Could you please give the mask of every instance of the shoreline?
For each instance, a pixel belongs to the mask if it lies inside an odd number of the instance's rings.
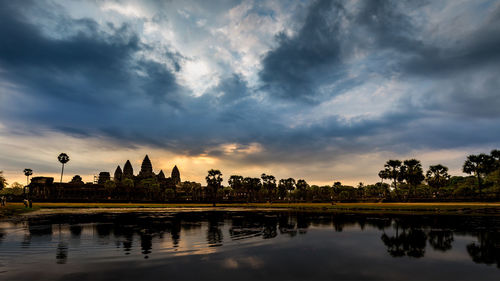
[[[84,214],[102,212],[153,212],[157,211],[166,212],[195,211],[294,211],[317,212],[353,213],[358,214],[393,214],[416,215],[469,215],[496,216],[500,215],[500,202],[485,203],[481,202],[449,203],[338,203],[334,204],[328,203],[235,203],[217,204],[216,208],[210,204],[186,203],[182,204],[174,203],[66,203],[35,203],[32,209],[24,208],[23,203],[10,203],[5,207],[0,207],[0,219],[7,219],[19,216],[32,216],[63,213]]]

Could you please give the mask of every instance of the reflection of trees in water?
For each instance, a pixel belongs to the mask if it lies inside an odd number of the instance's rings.
[[[454,232],[464,235],[474,236],[478,238],[478,243],[472,243],[467,246],[467,251],[474,262],[478,263],[495,264],[500,268],[500,235],[498,231],[499,223],[498,218],[494,217],[472,217],[450,216],[431,216],[427,217],[415,216],[402,217],[402,216],[394,218],[395,235],[390,236],[385,233],[381,236],[381,240],[386,245],[388,253],[395,257],[407,256],[416,257],[423,257],[425,253],[425,246],[427,240],[434,250],[444,252],[452,249],[454,238]],[[485,230],[479,232],[475,231],[479,226]]]
[[[139,237],[142,254],[147,258],[154,251],[153,239],[161,240],[170,235],[173,247],[179,247],[182,231],[198,231],[206,223],[208,227],[205,234],[206,241],[209,247],[220,246],[224,243],[224,235],[222,229],[225,223],[229,224],[229,236],[231,240],[248,239],[271,239],[281,235],[293,237],[300,233],[305,234],[311,225],[332,228],[336,231],[342,231],[348,227],[365,228],[370,227],[383,231],[381,239],[390,255],[394,257],[408,256],[413,257],[424,257],[427,243],[436,251],[447,251],[453,248],[454,233],[478,237],[478,242],[467,245],[467,250],[474,262],[498,265],[500,239],[498,234],[494,233],[500,226],[500,218],[489,217],[439,216],[418,216],[363,214],[313,213],[290,211],[280,212],[276,211],[268,212],[231,212],[214,211],[210,212],[152,213],[135,213],[72,215],[58,215],[34,218],[28,218],[28,232],[23,243],[28,247],[31,239],[36,236],[40,239],[51,240],[53,235],[53,225],[70,223],[69,228],[72,239],[80,239],[82,231],[82,225],[91,224],[100,238],[113,236],[113,241],[100,241],[100,243],[114,243],[123,248],[125,254],[129,254],[133,249],[134,237]],[[58,246],[58,262],[69,253],[64,243]],[[486,231],[476,231],[482,228]],[[395,231],[386,231],[391,228]]]
[[[223,234],[220,228],[220,224],[222,224],[223,226],[224,221],[222,216],[220,212],[209,212],[208,217],[207,241],[209,247],[213,247],[222,246],[223,236]]]
[[[280,214],[278,217],[279,228],[280,234],[286,234],[290,236],[291,237],[295,236],[297,234],[296,225],[295,221],[292,221],[291,216],[288,214]]]
[[[426,244],[427,236],[421,229],[402,226],[396,221],[395,230],[395,236],[388,236],[386,233],[382,234],[381,239],[386,246],[389,254],[394,257],[399,257],[406,256],[419,258],[424,256]]]
[[[58,244],[56,252],[56,260],[57,264],[64,264],[67,262],[68,254],[68,246],[66,242],[60,241]]]
[[[475,263],[482,263],[491,265],[492,264],[496,264],[499,269],[500,267],[500,232],[483,232],[478,234],[478,243],[472,243],[467,245],[467,251]]]
[[[141,251],[144,256],[144,259],[148,259],[149,256],[147,256],[151,253],[152,247],[152,240],[153,236],[150,234],[148,233],[144,233],[140,235],[141,247]]]
[[[173,247],[177,248],[179,244],[180,239],[181,225],[181,221],[178,217],[174,217],[172,220],[171,224],[171,228],[170,230]]]
[[[114,225],[110,223],[97,223],[95,227],[97,233],[100,238],[105,238],[109,237],[114,227]]]
[[[70,230],[71,236],[75,238],[79,238],[81,236],[82,230],[82,226],[78,224],[72,224],[74,225],[70,225]]]
[[[246,216],[237,215],[231,216],[231,226],[229,232],[231,239],[234,240],[247,239],[253,237],[261,237],[265,239],[273,238],[277,236],[277,232],[279,216],[275,215],[269,215],[254,213],[255,214],[244,215]]]
[[[40,222],[39,223],[35,222],[31,222],[28,227],[28,228],[30,235],[35,236],[48,236],[48,237],[52,235],[52,224],[48,223]]]
[[[275,238],[277,235],[277,221],[278,221],[276,216],[266,216],[264,219],[263,224],[262,238],[267,239]]]
[[[31,235],[27,234],[26,233],[23,237],[23,241],[21,243],[21,248],[29,248],[31,244]]]
[[[429,244],[434,248],[432,249],[444,252],[449,250],[452,249],[452,243],[454,239],[452,231],[446,230],[431,230],[428,234],[428,238]]]

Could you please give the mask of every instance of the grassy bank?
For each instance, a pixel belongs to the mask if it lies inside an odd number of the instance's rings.
[[[478,202],[474,203],[338,203],[333,205],[329,203],[259,203],[217,204],[216,210],[220,210],[236,208],[241,209],[266,209],[273,210],[288,209],[306,211],[325,211],[349,213],[390,213],[413,214],[445,214],[474,215],[500,215],[500,202],[494,203],[485,203]],[[146,209],[150,210],[188,208],[202,208],[213,209],[212,204],[188,203],[177,204],[145,203],[34,203],[33,209],[24,208],[23,203],[11,203],[1,209],[0,214],[5,217],[28,212],[36,210],[40,210],[44,213],[55,213],[65,209],[70,209],[74,211],[78,209],[88,210],[89,209],[98,209],[102,211],[121,209]]]

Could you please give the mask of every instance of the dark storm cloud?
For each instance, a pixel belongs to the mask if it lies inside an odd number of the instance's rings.
[[[263,145],[263,151],[244,157],[243,163],[277,163],[289,161],[300,163],[328,162],[341,155],[383,151],[405,152],[411,149],[448,148],[487,144],[497,141],[500,136],[498,79],[500,72],[497,66],[500,51],[493,46],[500,44],[498,10],[482,25],[457,46],[445,47],[426,43],[420,29],[408,14],[420,8],[421,2],[379,1],[363,1],[354,9],[343,1],[317,1],[308,6],[304,20],[294,35],[277,34],[277,46],[262,58],[262,71],[258,74],[264,87],[254,90],[240,74],[227,75],[200,97],[191,97],[189,90],[178,84],[175,76],[181,69],[185,55],[174,51],[163,54],[171,67],[145,58],[140,54],[153,48],[144,44],[129,25],[114,26],[107,23],[107,29],[90,19],[72,19],[59,12],[51,15],[62,30],[70,31],[52,37],[26,15],[25,8],[36,9],[25,2],[3,1],[0,5],[0,79],[14,85],[22,97],[7,106],[1,105],[2,122],[29,124],[31,129],[43,126],[78,138],[91,137],[105,138],[128,148],[146,145],[170,149],[178,153],[193,155],[205,154],[224,157],[220,144],[237,143],[243,150],[255,143]],[[386,78],[395,75],[412,84],[413,90],[384,112],[349,119],[333,112],[322,118],[315,118],[314,106],[366,83],[374,72]],[[358,69],[356,58],[361,53],[364,57],[362,70]],[[419,92],[425,82],[433,85]],[[41,10],[37,14],[44,16],[51,11]]]
[[[409,14],[425,5],[423,1],[408,2],[396,1],[364,1],[355,9],[347,10],[345,1],[318,1],[310,6],[305,22],[295,36],[280,34],[277,38],[278,47],[268,52],[262,61],[263,69],[260,74],[264,87],[275,97],[319,102],[323,98],[337,95],[360,84],[367,76],[361,75],[326,93],[320,90],[322,86],[338,82],[345,78],[349,68],[356,70],[355,66],[347,65],[347,61],[352,55],[352,49],[366,54],[367,60],[371,58],[376,61],[375,66],[366,68],[368,73],[381,73],[387,76],[402,73],[403,77],[430,76],[437,78],[460,72],[476,71],[480,67],[499,65],[500,59],[500,7],[489,15],[486,21],[470,34],[448,47],[433,44],[425,42],[425,36]]]
[[[30,91],[35,95],[50,98],[57,98],[80,103],[107,103],[120,99],[124,99],[131,95],[147,95],[152,96],[157,100],[173,102],[177,85],[173,74],[155,62],[146,60],[133,61],[133,57],[142,47],[136,34],[130,31],[126,25],[116,28],[111,25],[112,33],[108,34],[99,30],[97,23],[90,19],[72,20],[60,16],[58,24],[67,28],[79,29],[76,34],[63,38],[52,38],[42,32],[39,27],[28,20],[23,12],[26,7],[16,6],[17,2],[3,2],[0,9],[0,32],[2,39],[0,46],[0,64],[6,71],[4,77]],[[145,73],[144,77],[137,77],[136,71],[141,71]],[[136,80],[140,80],[141,85],[135,85]]]
[[[294,37],[282,33],[277,36],[278,47],[268,52],[262,61],[264,69],[259,73],[265,89],[275,96],[287,99],[299,99],[300,101],[319,102],[323,99],[341,93],[346,89],[350,89],[363,82],[347,78],[347,82],[341,82],[346,78],[349,67],[346,62],[353,54],[354,50],[368,51],[389,49],[405,53],[419,51],[423,51],[422,43],[410,37],[416,32],[408,16],[400,10],[406,7],[398,2],[388,1],[363,1],[359,7],[353,11],[347,10],[345,1],[317,1],[309,7],[304,24]],[[339,82],[343,83],[328,93],[323,93],[319,90],[321,86]],[[378,69],[373,71],[386,71],[377,65]],[[366,79],[366,77],[359,77],[358,80]]]
[[[458,129],[464,118],[498,118],[500,99],[498,87],[500,48],[500,13],[498,8],[487,15],[485,21],[470,34],[466,34],[454,44],[443,46],[426,41],[426,36],[410,14],[426,5],[423,1],[410,2],[394,1],[364,1],[354,9],[348,9],[345,1],[318,1],[310,6],[304,24],[294,36],[279,35],[277,39],[278,47],[268,52],[263,60],[263,70],[259,73],[262,81],[272,97],[299,102],[307,101],[319,102],[326,97],[342,94],[347,90],[365,82],[371,72],[389,77],[396,75],[414,85],[416,93],[401,97],[396,106],[398,117],[386,113],[387,122],[363,121],[353,128],[341,130],[340,135],[344,137],[363,136],[367,131],[375,139],[381,128],[391,138],[389,143],[396,143],[399,137],[388,129],[395,124],[402,124],[401,118],[409,124],[421,124],[410,131],[403,126],[399,131],[409,135],[429,133],[434,136],[442,137],[442,145],[421,138],[403,138],[406,146],[438,147],[463,145],[474,143],[466,134],[454,133],[455,138],[447,138],[445,133],[439,133],[439,127],[422,125],[427,121],[436,122],[433,118],[437,114],[447,112],[436,117],[444,132],[448,132],[445,126],[451,126]],[[376,63],[365,68],[360,76],[350,79],[345,79],[347,69],[356,70],[356,66],[347,62],[354,49],[365,54],[366,61]],[[327,129],[345,126],[335,120],[325,121]],[[491,133],[475,143],[493,142],[495,138]],[[338,86],[326,93],[320,87],[336,82]],[[420,87],[429,83],[433,85],[430,91]],[[496,126],[492,123],[487,126],[491,131]],[[371,122],[368,130],[362,126]],[[328,132],[315,127],[316,132]],[[466,126],[458,131],[468,131]]]
[[[345,13],[343,6],[336,1],[318,1],[310,7],[304,24],[296,36],[290,37],[283,33],[276,36],[279,46],[267,54],[262,61],[263,69],[260,73],[260,77],[265,85],[264,89],[279,97],[311,102],[316,101],[314,96],[316,91],[315,82],[319,79],[331,79],[336,80],[343,76],[344,71],[341,64],[340,43],[341,22]]]
[[[456,42],[450,47],[442,47],[436,46],[430,51],[421,51],[414,52],[413,57],[404,63],[405,70],[411,73],[426,76],[440,76],[454,74],[458,72],[465,72],[482,67],[490,65],[496,66],[500,61],[500,7],[493,11],[479,27],[460,41]]]

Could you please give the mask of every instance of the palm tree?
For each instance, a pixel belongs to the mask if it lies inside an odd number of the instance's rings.
[[[494,168],[495,160],[492,156],[484,154],[480,154],[478,155],[469,155],[463,166],[463,172],[469,174],[473,174],[477,177],[479,194],[482,198],[482,189],[481,178],[482,174],[486,174],[490,172]]]
[[[29,185],[29,175],[30,177],[33,173],[32,169],[27,168],[23,170],[24,174],[27,178],[27,185]],[[23,189],[23,195],[27,194],[26,193],[26,185]]]
[[[402,167],[403,174],[402,174],[404,179],[405,179],[409,186],[407,198],[408,201],[412,193],[412,189],[414,193],[417,186],[425,179],[420,161],[416,159],[410,159],[404,161],[404,165]]]
[[[385,169],[379,172],[379,176],[383,179],[393,179],[394,191],[399,202],[399,194],[397,184],[399,182],[402,180],[402,162],[399,160],[388,160],[384,166]]]
[[[213,199],[213,204],[214,208],[216,206],[217,192],[220,187],[223,180],[222,175],[222,173],[218,170],[216,170],[212,169],[208,171],[208,175],[206,177],[207,186],[209,187],[213,194],[212,193]]]
[[[70,160],[68,155],[66,153],[61,153],[58,157],[58,161],[63,164],[62,165],[61,177],[60,182],[62,182],[63,175],[64,169],[64,165]]]
[[[440,188],[442,188],[447,185],[450,178],[447,167],[440,164],[436,165],[431,165],[426,173],[426,180],[429,186],[433,188],[435,192],[439,194]]]
[[[32,169],[26,168],[25,170],[24,168],[24,172],[23,170],[25,176],[27,176],[27,185],[29,185],[29,178],[33,173]]]

